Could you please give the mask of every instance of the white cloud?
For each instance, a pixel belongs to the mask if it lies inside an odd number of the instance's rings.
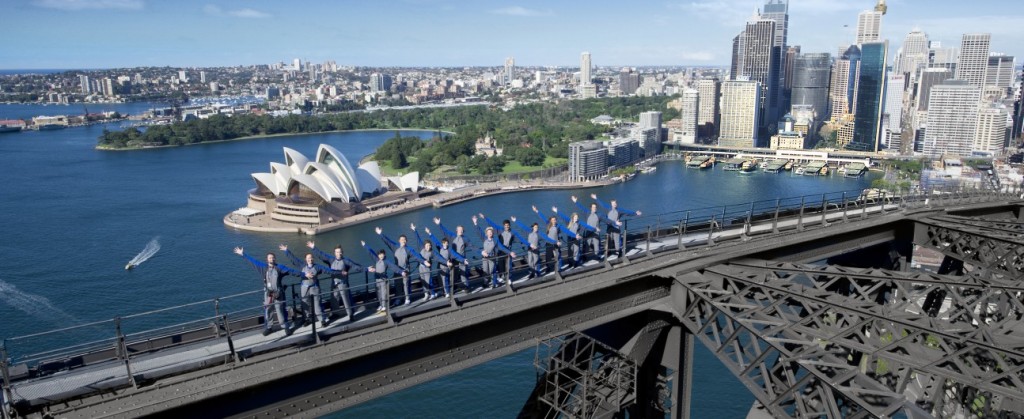
[[[232,10],[225,10],[218,6],[209,4],[203,7],[203,11],[208,14],[216,16],[226,16],[242,18],[249,18],[254,19],[267,18],[271,17],[271,14],[253,9],[249,8],[245,8]]]
[[[135,10],[140,10],[144,8],[144,2],[141,0],[35,0],[31,3],[38,7],[69,11],[74,11],[90,9],[112,9]]]
[[[529,9],[519,6],[512,6],[489,11],[490,13],[495,14],[513,16],[549,16],[553,14],[551,10],[541,10]]]

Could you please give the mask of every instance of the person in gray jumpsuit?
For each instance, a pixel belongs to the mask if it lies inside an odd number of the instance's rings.
[[[342,302],[348,319],[352,321],[354,313],[354,307],[350,290],[349,277],[350,271],[362,268],[361,265],[344,256],[343,248],[339,245],[335,247],[333,257],[315,247],[314,241],[308,241],[307,245],[314,253],[318,255],[323,262],[329,265],[333,288],[331,305],[332,307],[332,314],[338,310],[338,301]]]
[[[265,263],[245,253],[243,247],[235,247],[234,252],[246,259],[255,267],[260,274],[263,282],[265,291],[264,308],[264,337],[271,332],[270,310],[273,305],[277,321],[288,336],[292,334],[292,326],[287,316],[285,308],[285,297],[283,279],[287,275],[300,276],[300,272],[281,264],[276,263],[276,257],[274,253],[267,253]]]

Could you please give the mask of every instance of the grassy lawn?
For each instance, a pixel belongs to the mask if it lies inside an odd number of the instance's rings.
[[[569,160],[565,158],[555,158],[547,155],[542,166],[523,166],[517,161],[509,161],[504,167],[502,173],[509,174],[527,172],[533,171],[541,169],[545,166],[549,167],[564,164]]]

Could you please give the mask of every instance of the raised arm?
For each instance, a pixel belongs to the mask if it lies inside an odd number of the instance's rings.
[[[475,229],[476,230],[481,241],[482,243],[485,239],[485,236],[482,228],[479,224],[479,220],[477,216],[475,214],[472,218],[472,219]]]
[[[599,199],[596,194],[592,194],[591,197],[598,205],[607,210],[611,209],[610,205]]]
[[[543,224],[547,222],[547,218],[536,206],[532,206],[532,211],[536,213],[541,220],[542,225]]]
[[[378,256],[377,257],[377,252],[371,247],[364,242],[366,241],[360,241],[361,244],[363,248],[367,250],[371,256],[371,260],[377,260]]]
[[[398,243],[382,233],[382,229],[377,226],[375,230],[387,247],[393,252],[399,245]]]
[[[451,230],[450,230],[440,223],[438,223],[439,226],[444,234],[450,239],[456,237],[456,233]]]
[[[421,262],[425,262],[426,261],[420,253],[420,252],[416,251],[408,246],[404,246],[405,250],[406,249],[407,253],[411,254],[413,257]]]
[[[252,265],[258,269],[266,269],[270,266],[264,262],[259,260],[244,252],[244,249],[241,247],[235,247],[234,252],[249,261]]]
[[[554,214],[562,220],[565,224],[569,224],[571,221],[570,217],[559,212],[557,208],[558,207],[552,207],[552,210]]]
[[[589,209],[585,207],[581,204],[576,196],[572,196],[571,198],[576,207],[580,210],[581,214],[589,214]]]
[[[325,252],[315,247],[315,243],[311,241],[307,242],[307,246],[311,249],[311,252],[325,263],[328,264],[331,262],[332,256]]]
[[[419,233],[414,224],[410,222],[410,227],[413,232],[415,235],[421,248],[424,246],[424,241],[422,237]]]
[[[581,220],[579,221],[578,222],[579,226],[584,229],[590,231],[597,231],[597,228],[586,223]]]
[[[503,226],[498,224],[481,213],[480,216],[482,218],[492,227],[496,230],[499,231],[503,230]]]
[[[466,260],[465,256],[459,253],[453,248],[450,247],[448,250],[453,259],[454,259],[459,262],[465,262]]]
[[[294,266],[303,266],[304,262],[290,251],[286,244],[279,245],[279,249],[284,252],[284,253],[288,258]]]
[[[511,230],[510,230],[517,240],[518,242],[523,244],[525,248],[529,249],[529,243],[527,239],[522,236],[516,231],[513,229]]]
[[[528,234],[532,231],[532,229],[516,219],[515,217],[511,217],[511,219],[512,223],[522,230]]]
[[[442,244],[440,239],[439,239],[434,235],[431,232],[429,228],[425,228],[424,230],[428,235],[430,239],[434,242],[436,248],[440,248]]]

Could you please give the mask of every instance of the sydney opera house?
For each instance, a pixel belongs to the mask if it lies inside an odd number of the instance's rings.
[[[345,156],[332,146],[321,143],[314,160],[310,160],[296,150],[284,147],[284,163],[270,162],[270,172],[251,174],[257,186],[249,191],[247,207],[239,210],[244,215],[255,215],[270,214],[270,219],[279,223],[302,225],[319,225],[341,220],[345,217],[362,212],[387,202],[371,203],[381,199],[372,199],[390,190],[417,192],[419,180],[418,172],[414,172],[401,177],[382,178],[377,162],[370,161],[353,168]]]

